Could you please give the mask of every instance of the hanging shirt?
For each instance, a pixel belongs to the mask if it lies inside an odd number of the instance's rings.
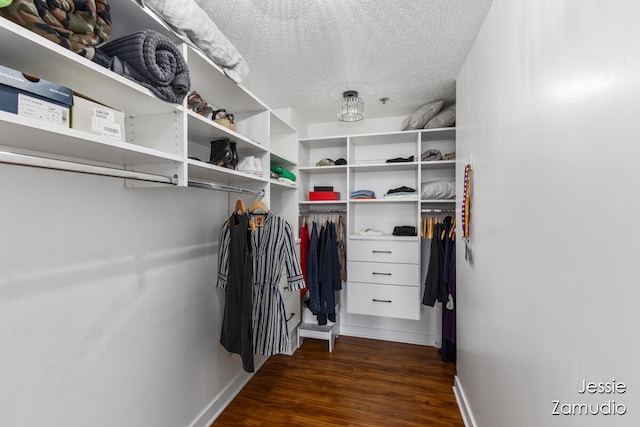
[[[253,333],[252,307],[253,303],[253,273],[251,232],[249,228],[249,219],[247,215],[233,215],[229,218],[228,225],[223,228],[223,236],[221,240],[230,242],[227,250],[221,258],[222,262],[228,264],[228,274],[224,281],[218,281],[218,286],[225,290],[225,301],[220,342],[230,353],[240,354],[243,364],[243,369],[248,372],[254,372]]]
[[[311,234],[309,244],[309,249],[307,259],[307,276],[306,285],[307,283],[309,297],[308,302],[308,307],[313,314],[317,314],[320,310],[319,281],[319,241],[316,222],[314,221],[312,224]]]
[[[253,309],[252,316],[254,337],[253,341],[255,354],[270,355],[289,351],[290,342],[284,303],[278,285],[284,269],[287,279],[287,288],[292,291],[301,289],[304,285],[304,281],[298,260],[295,253],[295,245],[292,228],[284,219],[269,211],[265,216],[261,226],[252,233],[253,255]],[[218,275],[218,284],[227,282],[228,272],[228,264],[220,264]],[[223,252],[228,251],[229,243],[228,239],[221,241],[221,261],[225,258]],[[223,234],[223,238],[228,235]]]
[[[300,239],[300,261],[301,269],[305,283],[307,283],[307,260],[309,248],[309,243],[310,239],[309,234],[309,230],[306,222],[301,226],[299,235]],[[301,290],[301,297],[306,292],[307,288],[303,287]]]

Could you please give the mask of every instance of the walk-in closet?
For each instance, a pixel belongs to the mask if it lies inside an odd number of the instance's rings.
[[[114,427],[320,426],[597,427],[640,425],[640,349],[632,333],[639,319],[637,185],[640,96],[639,3],[625,0],[612,3],[559,0],[396,1],[222,0],[0,0],[0,407],[0,427]]]

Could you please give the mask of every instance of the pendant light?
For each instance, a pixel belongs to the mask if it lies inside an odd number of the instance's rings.
[[[362,99],[358,97],[358,92],[350,90],[344,92],[343,95],[341,111],[338,115],[338,120],[346,122],[353,122],[361,120],[364,118],[364,103]]]

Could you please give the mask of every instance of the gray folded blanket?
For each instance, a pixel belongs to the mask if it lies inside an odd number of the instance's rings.
[[[185,59],[172,41],[167,37],[152,30],[144,30],[108,42],[97,49],[113,59],[111,70],[142,85],[150,90],[161,99],[174,103],[181,103],[190,90],[190,75]]]

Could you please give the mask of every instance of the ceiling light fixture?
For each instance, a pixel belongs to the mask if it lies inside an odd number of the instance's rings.
[[[358,92],[350,90],[344,92],[343,95],[341,111],[338,115],[338,120],[346,122],[353,122],[361,120],[364,118],[364,103],[362,99],[358,97]]]

